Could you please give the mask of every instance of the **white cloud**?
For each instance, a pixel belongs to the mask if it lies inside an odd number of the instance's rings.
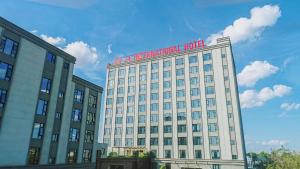
[[[76,58],[76,62],[75,66],[78,68],[86,68],[90,69],[92,65],[93,66],[99,64],[99,56],[95,47],[90,46],[84,42],[82,41],[76,41],[67,45],[63,50],[71,55],[75,56]]]
[[[280,85],[274,85],[273,88],[267,87],[264,88],[257,92],[256,90],[247,90],[240,94],[240,98],[241,106],[242,108],[246,108],[259,107],[265,104],[265,102],[278,97],[282,97],[291,93],[292,89],[291,87],[279,84]]]
[[[275,24],[281,15],[280,7],[277,5],[266,5],[262,7],[255,7],[251,9],[250,14],[251,14],[250,18],[242,17],[234,21],[233,24],[228,26],[223,30],[217,33],[210,35],[207,39],[210,45],[216,43],[216,39],[222,37],[230,36],[232,44],[236,43],[255,39],[259,37],[266,27],[269,27]]]
[[[250,87],[255,85],[257,81],[267,77],[275,73],[279,70],[279,68],[271,64],[266,61],[255,61],[245,66],[243,69],[237,76],[238,82],[240,86],[243,86]]]
[[[53,45],[57,46],[62,45],[66,43],[66,39],[62,37],[53,37],[43,34],[41,34],[40,37],[47,42]]]
[[[300,109],[300,103],[282,103],[280,107],[282,109],[286,111],[296,110]]]
[[[107,47],[107,53],[110,54],[112,53],[112,44],[108,44]]]
[[[272,139],[272,140],[263,141],[259,142],[262,144],[260,145],[269,146],[282,146],[287,144],[289,142],[285,140]]]

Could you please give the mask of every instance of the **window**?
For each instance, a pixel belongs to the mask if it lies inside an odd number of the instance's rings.
[[[163,106],[163,109],[166,110],[171,110],[171,102],[165,102]]]
[[[134,101],[134,96],[128,96],[127,99],[128,104],[129,103],[133,103]]]
[[[145,127],[138,127],[138,134],[145,134]]]
[[[193,66],[189,68],[189,72],[192,74],[200,72],[199,71],[199,70],[198,66]]]
[[[236,155],[232,155],[232,159],[238,159],[238,156]]]
[[[84,95],[84,91],[77,89],[75,89],[74,96],[74,102],[81,103],[83,103]]]
[[[199,136],[194,136],[193,139],[193,144],[196,145],[201,145],[202,143],[202,138]]]
[[[177,69],[176,72],[176,76],[183,76],[184,74],[184,69],[182,67],[181,69]]]
[[[7,90],[1,89],[0,90],[0,107],[4,107],[4,106],[6,102]]]
[[[164,71],[163,73],[163,77],[166,78],[172,77],[171,76],[171,71]]]
[[[147,75],[145,74],[143,74],[139,76],[139,80],[143,82],[144,81],[146,81],[147,77]]]
[[[46,56],[47,62],[55,64],[56,57],[53,53],[47,52]]]
[[[146,106],[144,105],[139,105],[138,108],[139,112],[145,112]]]
[[[55,114],[55,118],[59,120],[61,119],[61,113],[60,112],[56,112]]]
[[[197,159],[201,159],[202,158],[202,154],[201,150],[195,150],[195,158]]]
[[[127,116],[126,122],[129,124],[129,123],[133,123],[133,116]]]
[[[158,93],[151,93],[151,94],[150,98],[151,96],[151,100],[158,100],[158,95],[159,97]]]
[[[158,83],[151,83],[151,90],[157,90],[159,87]]]
[[[220,159],[220,151],[218,150],[211,150],[211,158],[214,159]],[[217,167],[216,169],[218,169]],[[219,168],[220,168],[220,167],[219,166]]]
[[[133,127],[127,127],[126,130],[126,134],[130,135],[133,134]]]
[[[178,121],[181,120],[186,120],[186,113],[184,112],[179,112],[177,115],[177,119]]]
[[[72,121],[77,122],[81,121],[82,115],[82,113],[80,109],[74,109],[73,112],[72,117]]]
[[[69,137],[69,141],[74,142],[78,142],[79,140],[79,129],[74,128],[70,128]]]
[[[190,65],[192,63],[197,63],[198,59],[197,56],[193,55],[195,56],[189,56],[189,61]]]
[[[104,131],[104,135],[110,135],[111,131],[111,128],[105,128]]]
[[[133,145],[133,139],[131,138],[126,138],[125,141],[125,146],[129,146],[129,147]]]
[[[112,118],[110,117],[106,117],[105,120],[105,124],[111,124]]]
[[[182,58],[178,58],[177,60],[176,58],[176,62],[175,60],[176,65],[183,65],[184,63],[184,59]]]
[[[200,89],[198,88],[191,88],[191,92],[190,90],[191,94],[191,96],[199,96],[200,94]]]
[[[180,79],[176,80],[176,85],[179,87],[184,86],[185,82],[184,84],[184,79]]]
[[[207,98],[206,101],[207,107],[212,107],[216,105],[216,100],[213,98]]]
[[[6,37],[2,37],[0,45],[0,51],[4,53],[13,57],[15,57],[17,52],[18,44],[18,43]]]
[[[136,67],[129,67],[129,72],[128,73],[130,74],[135,73],[136,69]]]
[[[171,158],[171,150],[165,150],[164,153],[164,157],[167,158]]]
[[[216,123],[208,123],[208,131],[211,132],[216,132],[218,129],[218,127]]]
[[[88,112],[86,121],[88,125],[94,125],[96,120],[96,114],[92,112]]]
[[[121,135],[122,133],[122,127],[116,127],[115,130],[115,135]]]
[[[158,145],[158,138],[150,138],[150,145]]]
[[[164,116],[164,121],[172,121],[172,114],[170,113],[165,113]]]
[[[212,71],[212,64],[205,64],[204,67],[204,72],[208,72]]]
[[[179,158],[184,159],[182,158],[186,158],[186,151],[184,150],[179,150]]]
[[[219,137],[215,136],[210,136],[209,139],[209,144],[212,145],[218,145],[219,143]]]
[[[12,69],[13,69],[12,65],[5,63],[0,61],[0,80],[10,80],[12,75]]]
[[[127,113],[133,113],[134,111],[134,106],[127,106]]]
[[[122,143],[120,138],[115,138],[114,141],[114,146],[119,146],[117,147],[121,146],[121,142]]]
[[[138,123],[145,123],[146,121],[146,116],[144,115],[139,115],[138,118]]]
[[[163,129],[164,129],[164,133],[172,133],[172,126],[170,125],[165,125]]]
[[[41,92],[48,93],[50,92],[51,85],[51,81],[50,80],[46,78],[42,78],[41,86],[41,90],[40,88]]]
[[[169,81],[164,81],[163,83],[163,87],[166,88],[171,88],[171,82]]]
[[[215,90],[213,86],[207,86],[209,87],[205,87],[205,92],[207,95],[210,94],[214,94],[215,92]]]
[[[208,110],[207,112],[209,120],[210,119],[216,118],[216,111],[214,110]]]
[[[190,84],[193,85],[198,85],[199,83],[199,78],[197,77],[191,77],[190,80]]]
[[[71,164],[76,163],[77,159],[77,151],[75,150],[69,150],[67,156],[67,163]]]
[[[121,106],[116,107],[116,114],[122,114],[124,112],[123,105]]]
[[[200,99],[195,99],[197,100],[192,100],[191,103],[191,107],[193,108],[197,108],[201,106],[201,104]]]
[[[110,138],[104,138],[103,141],[103,143],[107,144],[108,146],[112,145],[110,143]]]
[[[192,124],[192,131],[195,132],[200,132],[201,130],[201,125],[199,124]]]
[[[128,78],[128,82],[131,83],[135,83],[135,76],[131,76]]]
[[[84,163],[86,163],[91,162],[91,158],[92,152],[90,149],[84,149],[83,151],[83,155],[82,159]]]
[[[64,91],[59,91],[58,97],[61,98],[65,97],[64,96]]]
[[[109,88],[110,87],[114,87],[114,80],[109,80],[108,83]]]
[[[69,63],[64,62],[63,67],[65,69],[69,69]]]
[[[121,77],[125,75],[125,69],[119,69],[118,74],[119,77]]]
[[[213,83],[214,81],[213,76],[211,75],[205,75],[204,79],[205,83]]]
[[[203,61],[207,61],[213,59],[211,57],[211,53],[205,53],[207,54],[203,54]]]
[[[172,96],[170,91],[165,92],[163,94],[163,98],[166,99],[170,99]]]
[[[187,145],[187,138],[185,137],[178,137],[178,145]]]
[[[44,124],[42,123],[34,123],[32,134],[32,138],[37,139],[42,139],[42,138],[44,134]]]
[[[88,103],[90,107],[96,108],[97,102],[97,96],[89,95]]]
[[[150,117],[150,122],[158,122],[159,118],[158,114],[151,114]]]
[[[151,73],[151,80],[157,80],[158,78],[158,73]]]
[[[177,90],[176,95],[179,99],[179,97],[184,97],[185,95],[185,91],[183,90]]]
[[[28,164],[32,165],[36,165],[39,164],[40,148],[35,147],[31,147],[29,148],[28,159]]]
[[[177,109],[182,109],[186,107],[185,101],[177,101]]]
[[[163,62],[163,66],[164,68],[169,67],[171,66],[171,62],[172,61],[168,60]]]
[[[193,111],[191,115],[192,116],[192,120],[199,120],[201,117],[201,112],[199,111]]]
[[[86,129],[85,134],[84,142],[89,143],[93,143],[94,139],[94,132],[89,130],[87,130]]]
[[[145,138],[138,138],[138,142],[137,140],[138,143],[136,143],[140,146],[144,146],[145,144]]]
[[[186,132],[186,125],[178,125],[177,127],[178,133],[182,133]]]
[[[150,128],[150,132],[151,134],[156,133],[158,133],[158,126],[151,126]]]
[[[122,124],[123,118],[121,117],[116,117],[115,119],[115,123],[118,124]]]
[[[142,72],[146,72],[147,68],[147,65],[140,65],[139,67],[139,71]]]
[[[124,85],[125,83],[125,79],[123,78],[119,78],[118,81],[118,85]]]
[[[124,87],[118,87],[117,90],[117,94],[124,94]]]
[[[47,110],[48,102],[44,100],[39,100],[38,103],[36,111],[37,116],[38,115],[46,115]]]
[[[230,140],[230,144],[232,145],[236,145],[236,141],[234,140]]]
[[[57,142],[59,137],[59,134],[53,134],[51,140],[53,142]]]
[[[165,137],[164,140],[164,145],[172,145],[172,137]]]
[[[151,69],[154,70],[158,69],[158,65],[159,67],[158,63],[152,63],[151,65]]]
[[[123,104],[124,100],[124,97],[117,97],[116,103],[119,104]]]

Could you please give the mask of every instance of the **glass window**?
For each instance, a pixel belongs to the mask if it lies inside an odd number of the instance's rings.
[[[150,145],[158,145],[158,138],[150,138]]]
[[[169,67],[171,66],[171,62],[172,61],[168,60],[163,62],[163,66],[164,68]]]
[[[125,145],[130,147],[133,146],[133,139],[131,138],[126,138],[125,141]]]
[[[93,143],[94,139],[94,132],[89,130],[86,130],[85,133],[84,142],[89,143]]]
[[[152,63],[151,65],[151,69],[154,70],[158,69],[158,65],[159,67],[158,63]]]
[[[144,94],[140,94],[139,97],[139,102],[142,102],[146,100],[146,95]]]
[[[193,111],[191,115],[192,115],[192,120],[199,120],[201,117],[201,112],[199,111]]]
[[[172,96],[170,91],[166,91],[168,92],[164,92],[163,95],[164,99],[170,99]]]
[[[186,158],[186,151],[184,150],[179,150],[179,158],[183,159]]]
[[[133,113],[134,111],[134,106],[127,106],[127,113]]]
[[[191,77],[190,80],[190,84],[193,85],[198,85],[199,83],[199,78],[197,77]]]
[[[40,99],[38,102],[36,113],[38,115],[46,115],[48,103],[47,101],[43,100]]]
[[[116,107],[116,114],[122,114],[124,112],[123,105],[121,106]]]
[[[165,150],[164,153],[164,157],[167,158],[171,158],[171,150]]]
[[[202,144],[202,140],[200,136],[194,136],[193,139],[193,144],[196,145],[201,145]]]
[[[192,131],[195,132],[201,132],[201,125],[199,124],[192,124]]]
[[[117,93],[120,94],[124,94],[124,87],[118,87],[117,89]]]
[[[143,82],[146,81],[147,77],[147,75],[145,74],[143,74],[139,76],[139,80]]]
[[[32,165],[36,165],[39,164],[40,150],[40,148],[34,147],[30,147],[28,155],[28,164]]]
[[[41,90],[40,88],[41,92],[48,93],[50,92],[51,85],[51,81],[50,80],[46,78],[42,78],[41,86]]]
[[[115,123],[118,124],[122,124],[123,118],[121,117],[116,117],[115,119]]]
[[[177,127],[178,133],[181,133],[186,132],[186,125],[178,125]]]
[[[209,120],[210,119],[216,118],[216,111],[214,110],[208,110],[207,112]]]
[[[185,137],[178,137],[178,145],[187,145],[187,138]]]
[[[91,160],[92,150],[88,149],[84,149],[83,152],[83,162],[86,163],[91,162]]]
[[[205,72],[209,72],[212,71],[213,67],[212,69],[212,64],[205,64],[204,66],[204,70]]]
[[[34,123],[33,128],[32,134],[32,138],[37,139],[42,139],[42,138],[44,134],[44,124],[42,123]]]
[[[172,145],[172,137],[165,137],[164,140],[164,145]]]
[[[80,133],[79,129],[74,128],[70,128],[69,139],[69,141],[74,142],[78,142],[79,140],[79,133]]]
[[[114,141],[114,145],[119,147],[120,145],[121,147],[121,142],[122,142],[120,138],[115,138]]]
[[[150,117],[150,122],[158,122],[159,118],[158,114],[151,114]]]
[[[163,77],[166,78],[172,77],[171,76],[171,71],[164,71],[163,73]]]
[[[144,146],[145,144],[145,138],[138,138],[138,143],[136,143],[140,146]]]
[[[180,79],[176,80],[176,85],[179,87],[184,86],[185,82],[184,84],[184,79]]]
[[[83,103],[84,95],[84,91],[77,89],[75,89],[74,96],[74,102],[81,103]]]
[[[170,113],[165,113],[164,116],[164,121],[172,121],[172,114]]]
[[[105,120],[105,124],[111,124],[111,120],[112,121],[111,117],[106,117]]]
[[[134,73],[135,73],[136,69],[136,67],[129,67],[129,74]]]
[[[115,75],[115,70],[110,70],[108,76],[110,78],[114,77]]]
[[[191,96],[199,96],[200,94],[200,89],[198,88],[191,88]]]
[[[5,103],[6,103],[7,91],[8,90],[0,89],[0,107],[4,107]]]
[[[185,101],[177,101],[176,106],[177,104],[177,109],[182,109],[186,107],[186,105]]]
[[[138,71],[142,72],[146,72],[147,68],[147,65],[140,65],[139,68],[140,70]]]
[[[135,76],[129,76],[128,81],[130,83],[135,83]]]
[[[125,69],[119,69],[118,76],[120,77],[125,76]]]
[[[47,52],[46,56],[47,62],[51,63],[55,63],[56,59],[56,57],[53,53]]]
[[[205,81],[205,83],[213,83],[214,81],[213,77],[214,78],[212,75],[205,75],[204,79]]]
[[[2,37],[0,45],[0,51],[4,53],[13,57],[16,56],[17,51],[18,47],[18,43],[6,37]]]
[[[214,94],[215,92],[215,90],[213,86],[207,86],[209,87],[205,87],[205,90],[206,94]]]
[[[55,114],[55,118],[59,120],[61,119],[61,113],[60,112],[56,112]]]
[[[179,58],[177,59],[176,60],[176,65],[183,65],[184,63],[184,59],[183,58]]]
[[[219,137],[215,136],[210,136],[209,139],[209,143],[212,145],[218,145],[219,143]]]
[[[176,76],[183,76],[184,74],[184,69],[182,68],[180,69],[176,69]]]
[[[104,131],[104,135],[110,135],[111,131],[111,128],[105,128]]]
[[[190,65],[192,63],[197,63],[198,59],[196,55],[192,56],[189,56],[189,61]]]
[[[126,127],[126,134],[130,135],[133,134],[133,127]]]
[[[201,102],[200,99],[195,99],[197,100],[192,100],[191,103],[191,107],[193,108],[197,108],[201,106]]]
[[[150,132],[151,134],[156,133],[158,133],[158,126],[151,126],[150,128]]]
[[[122,133],[122,127],[116,127],[115,130],[115,135],[121,135]]]
[[[202,154],[201,150],[195,150],[195,158],[197,159],[201,159],[202,158]]]
[[[128,104],[129,103],[133,103],[134,101],[134,96],[128,96],[127,99]]]
[[[125,79],[123,78],[119,78],[118,81],[118,85],[124,85],[125,83]]]
[[[10,80],[12,75],[12,69],[13,69],[12,65],[5,63],[0,61],[0,80]]]
[[[152,100],[158,100],[158,93],[151,93],[151,97],[150,95],[151,99]]]
[[[134,119],[133,121],[133,116],[127,116],[126,122],[129,123],[133,123]]]
[[[145,134],[145,127],[138,127],[138,134]]]
[[[151,80],[157,80],[158,78],[158,73],[151,73]]]
[[[116,103],[119,104],[123,104],[124,100],[124,97],[117,97]]]
[[[164,129],[164,133],[172,133],[172,126],[170,125],[165,125],[163,129]]]
[[[145,112],[146,108],[146,106],[144,105],[140,105],[138,106],[139,112]]]
[[[218,150],[211,150],[211,158],[214,159],[220,159],[220,151]],[[213,169],[220,169],[220,166],[217,164],[213,164]]]
[[[151,83],[151,90],[157,90],[159,87],[158,83]]]
[[[146,121],[146,116],[144,115],[139,115],[138,118],[138,122],[141,123],[145,123]]]
[[[169,81],[164,81],[163,83],[163,87],[166,88],[171,88],[171,82]]]
[[[77,159],[77,150],[69,150],[67,156],[67,163],[72,164],[72,163],[76,163]]]
[[[185,91],[183,90],[177,90],[176,94],[177,98],[184,97],[185,97]]]
[[[208,123],[208,131],[211,132],[216,132],[218,129],[218,127],[216,123]]]
[[[74,109],[73,112],[72,117],[72,121],[73,121],[77,122],[81,120],[82,116],[82,113],[80,109]]]
[[[211,60],[211,53],[205,53],[207,54],[203,54],[203,61],[206,61]]]
[[[212,107],[216,105],[216,100],[213,98],[207,98],[206,101],[207,107]]]
[[[88,101],[88,105],[91,107],[96,108],[97,104],[97,96],[89,95]]]
[[[186,120],[186,113],[184,112],[178,112],[177,115],[177,119],[178,121],[182,120]]]
[[[171,102],[165,102],[163,106],[163,109],[166,110],[171,110]]]
[[[198,66],[193,66],[189,68],[189,72],[192,74],[200,72],[199,71],[199,70]]]

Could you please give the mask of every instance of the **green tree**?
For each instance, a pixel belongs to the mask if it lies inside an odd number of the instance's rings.
[[[267,165],[267,169],[300,169],[300,154],[295,152],[292,152],[284,148],[280,148],[280,149],[272,151],[270,155],[272,163],[271,161],[271,163]]]

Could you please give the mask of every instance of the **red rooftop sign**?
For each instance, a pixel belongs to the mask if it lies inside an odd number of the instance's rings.
[[[176,45],[165,48],[158,49],[144,52],[141,52],[136,54],[123,57],[119,57],[115,59],[113,64],[117,65],[118,64],[126,63],[127,62],[138,61],[150,58],[158,57],[160,56],[174,54],[188,51],[193,50],[199,48],[203,48],[205,47],[204,40],[199,40],[187,43],[186,43],[183,45]]]

